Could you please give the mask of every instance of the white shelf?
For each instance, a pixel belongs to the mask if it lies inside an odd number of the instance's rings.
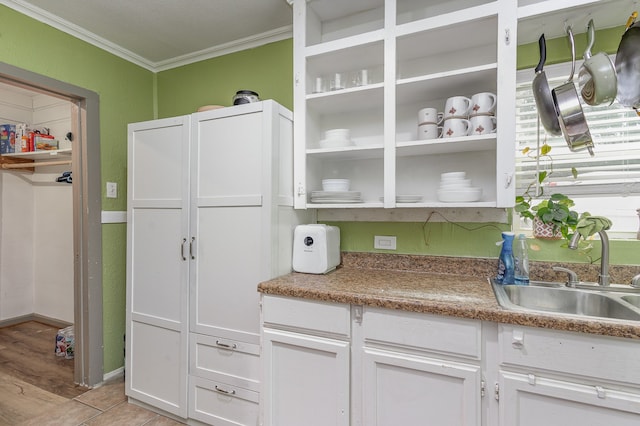
[[[66,149],[50,150],[35,151],[3,154],[1,155],[7,157],[24,158],[36,160],[41,160],[52,159],[59,156],[62,156],[66,158],[71,156],[72,151],[71,147]]]
[[[332,148],[306,149],[307,155],[324,160],[338,160],[361,159],[368,159],[383,158],[383,146],[346,146],[348,147]]]
[[[452,138],[441,138],[429,140],[423,140],[404,142],[398,142],[396,145],[396,156],[399,157],[425,155],[450,154],[469,152],[496,150],[496,133],[476,136],[467,136]]]
[[[486,91],[496,92],[496,87],[497,65],[496,62],[469,68],[451,70],[451,71],[417,77],[398,80],[397,85],[397,104],[413,104],[421,101],[437,99],[444,99],[451,96],[462,95],[472,96],[475,93]]]

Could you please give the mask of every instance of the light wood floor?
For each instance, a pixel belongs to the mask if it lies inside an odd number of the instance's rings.
[[[171,426],[181,424],[173,420],[127,402],[124,392],[124,380],[120,378],[104,384],[91,390],[73,384],[73,360],[68,360],[54,355],[56,328],[35,322],[29,322],[0,329],[0,426],[66,426],[99,426],[104,425],[143,426]]]

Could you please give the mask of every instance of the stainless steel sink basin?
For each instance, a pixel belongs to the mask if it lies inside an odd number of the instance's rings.
[[[568,288],[560,284],[540,284],[533,283],[529,286],[507,285],[502,285],[492,282],[493,289],[499,304],[508,309],[533,311],[613,319],[640,321],[640,294],[609,293],[604,291],[600,291],[596,288],[585,289]]]
[[[633,295],[627,295],[621,296],[621,299],[630,304],[640,309],[640,295],[636,294],[631,294]]]

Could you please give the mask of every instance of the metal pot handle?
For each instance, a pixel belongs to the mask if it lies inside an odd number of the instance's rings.
[[[572,28],[569,24],[566,29],[567,34],[570,42],[571,48],[572,59],[571,72],[569,77],[567,81],[567,83],[572,82],[575,70],[575,45],[574,38],[572,30]]]
[[[595,38],[595,31],[593,19],[589,19],[591,20],[588,22],[587,31],[587,46],[584,53],[584,59],[586,60],[592,57],[592,53],[591,50],[594,44]]]

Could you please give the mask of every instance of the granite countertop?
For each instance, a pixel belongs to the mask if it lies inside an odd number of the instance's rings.
[[[423,272],[342,266],[328,274],[322,275],[291,273],[259,284],[258,289],[261,293],[341,303],[370,306],[512,324],[619,337],[640,339],[640,322],[616,320],[611,320],[507,310],[499,306],[487,279],[474,274],[461,273]]]

